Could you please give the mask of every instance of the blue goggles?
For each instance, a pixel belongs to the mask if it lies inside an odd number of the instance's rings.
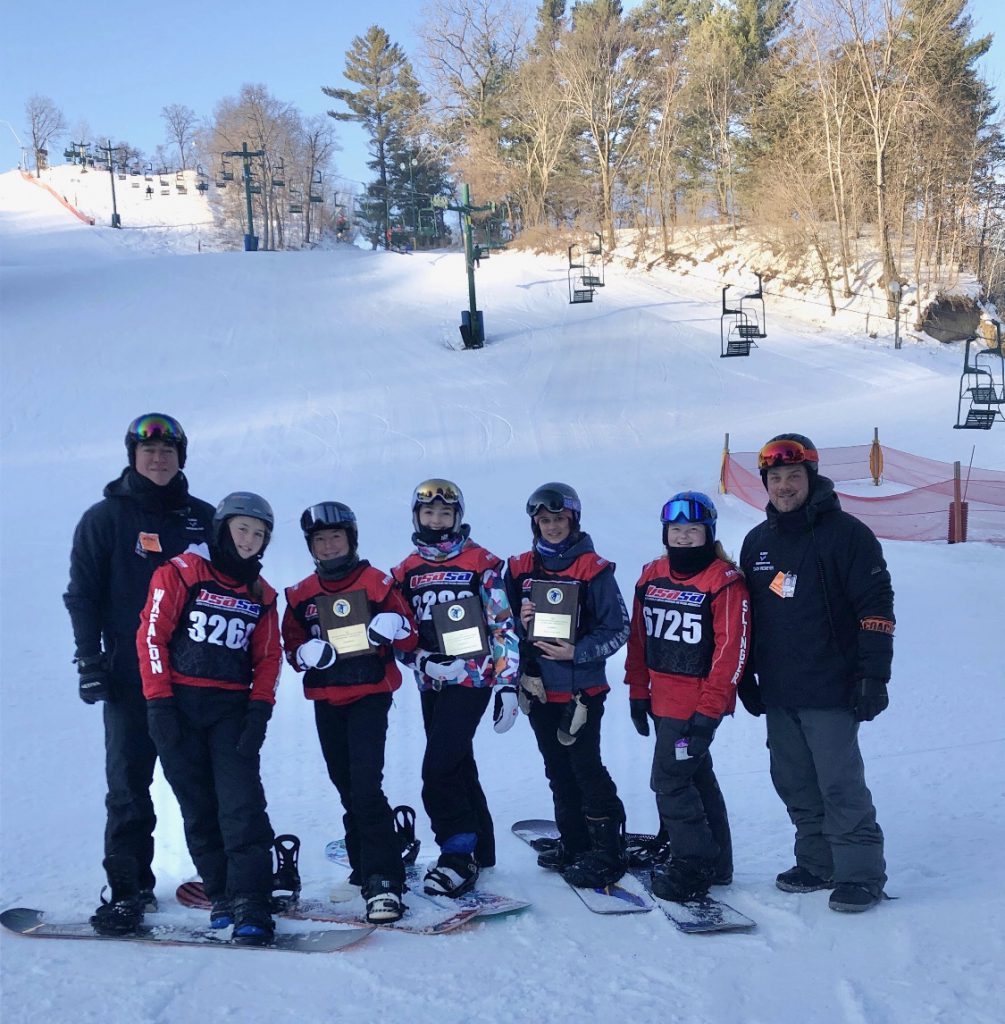
[[[717,517],[716,511],[695,498],[675,498],[667,502],[664,506],[661,513],[661,522],[665,524],[680,522],[703,524],[710,524],[715,522]]]

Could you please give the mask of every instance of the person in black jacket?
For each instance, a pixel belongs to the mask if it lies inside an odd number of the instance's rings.
[[[170,416],[151,412],[132,421],[125,436],[129,465],[104,490],[103,500],[86,510],[75,530],[70,559],[70,580],[63,600],[70,614],[74,635],[80,699],[89,704],[103,702],[107,781],[104,865],[111,890],[111,906],[121,897],[131,900],[137,889],[146,908],[154,910],[153,835],[156,820],[150,792],[156,753],[149,735],[136,646],[136,633],[154,570],[188,549],[207,553],[214,507],[190,495],[183,471],[188,441],[180,424]]]
[[[787,893],[833,889],[828,906],[835,911],[860,912],[883,900],[886,877],[883,835],[866,781],[858,740],[859,722],[872,720],[888,706],[887,685],[891,670],[894,624],[892,584],[880,545],[869,527],[842,510],[831,480],[819,475],[817,451],[808,437],[782,433],[760,450],[758,464],[768,496],[767,520],[747,533],[739,560],[750,590],[753,622],[753,653],[738,693],[746,709],[754,715],[766,714],[772,780],[795,826],[795,866],[777,876],[776,885]]]

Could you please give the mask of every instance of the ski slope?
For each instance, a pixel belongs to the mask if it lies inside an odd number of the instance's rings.
[[[895,352],[891,336],[867,337],[860,320],[812,321],[798,302],[769,303],[769,336],[748,359],[719,359],[719,283],[707,267],[685,277],[607,268],[607,286],[588,307],[567,304],[565,258],[499,253],[476,272],[489,345],[463,352],[457,327],[468,294],[458,253],[374,254],[346,246],[306,253],[195,252],[187,230],[87,227],[18,174],[0,175],[0,439],[0,811],[0,906],[38,906],[63,919],[89,915],[101,889],[104,778],[100,711],[77,700],[71,630],[62,603],[73,526],[124,464],[123,432],[134,415],[156,409],[179,417],[190,437],[187,472],[193,493],[213,502],[232,489],[254,489],[270,499],[278,518],[264,573],[281,590],[312,568],[297,521],[304,506],[328,498],[347,502],[357,512],[362,556],[385,569],[409,552],[411,488],[425,476],[448,476],[462,485],[474,538],[504,557],[530,545],[525,497],[544,480],[569,481],[583,496],[583,521],[627,594],[660,545],[659,508],[672,492],[689,486],[715,494],[724,432],[735,450],[752,450],[780,430],[805,432],[821,447],[868,443],[876,426],[884,444],[950,462],[1005,469],[1005,431],[953,431],[960,349],[910,338]],[[532,909],[435,938],[379,932],[352,950],[324,957],[232,956],[220,950],[160,950],[107,943],[40,943],[0,934],[0,1004],[5,1024],[133,1024],[210,1019],[248,1024],[337,1020],[433,1023],[626,1020],[636,1024],[924,1024],[998,1021],[1005,904],[1005,723],[1000,640],[1005,551],[994,546],[884,543],[896,590],[898,625],[890,710],[862,731],[867,773],[887,840],[890,902],[860,917],[830,913],[825,892],[797,897],[774,889],[774,874],[792,865],[792,829],[769,780],[763,722],[740,712],[720,728],[713,750],[734,833],[736,875],[724,898],[759,923],[752,935],[684,937],[660,915],[592,916],[558,877],[541,871],[508,826],[518,818],[551,816],[551,800],[530,727],[523,720],[501,737],[483,722],[475,746],[498,833],[499,865],[484,875],[484,887],[532,901]],[[300,834],[305,894],[322,895],[344,876],[323,858],[324,843],[341,835],[341,812],[296,675],[286,668],[262,761],[273,826]],[[621,653],[612,659],[603,751],[636,830],[653,830],[657,820],[647,777],[652,740],[637,736],[629,719]],[[418,807],[423,860],[435,849],[420,803],[421,718],[415,688],[407,678],[391,710],[385,787],[391,801]],[[187,919],[172,893],[192,872],[171,792],[158,776],[157,886],[165,921]],[[760,515],[733,496],[718,496],[720,537],[733,553]]]

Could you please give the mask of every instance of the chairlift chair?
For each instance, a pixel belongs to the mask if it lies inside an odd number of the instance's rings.
[[[728,285],[722,289],[722,309],[720,323],[720,358],[749,356],[751,347],[758,347],[755,340],[766,338],[764,323],[765,318],[761,275],[757,273],[758,283],[758,292],[746,294],[740,297],[738,306],[732,307],[727,304]]]
[[[996,332],[996,344],[985,348],[976,348],[971,357],[971,345],[978,340],[976,334],[966,339],[964,366],[960,381],[956,429],[990,429],[998,419],[1005,421],[1005,413],[1002,408],[1005,403],[1005,355],[1000,322],[994,321]],[[967,404],[965,415],[963,409],[964,400]]]
[[[144,170],[144,179],[148,182],[153,182],[153,170],[152,163],[146,163]]]
[[[585,271],[583,277],[583,283],[591,288],[605,287],[604,272],[603,249],[602,233],[595,232],[596,243],[584,249],[585,265]]]
[[[284,161],[282,157],[278,157],[278,167],[272,174],[271,179],[272,187],[279,188],[285,187],[285,176]]]
[[[219,179],[224,183],[234,181],[234,175],[229,162],[226,158],[221,157],[221,163],[219,175]]]
[[[312,203],[323,203],[322,186],[322,176],[320,171],[316,169],[309,193],[309,201]]]
[[[303,214],[303,195],[302,188],[291,185],[289,191],[289,205],[288,207],[290,214]]]
[[[574,243],[568,247],[568,267],[567,272],[569,299],[570,304],[592,303],[594,290],[587,282],[585,276],[586,265],[584,261],[585,255],[580,245]]]
[[[175,185],[176,189],[179,194],[187,195],[187,187],[183,171],[179,170],[176,174],[175,179]]]

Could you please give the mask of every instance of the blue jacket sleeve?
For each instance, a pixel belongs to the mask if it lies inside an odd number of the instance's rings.
[[[578,638],[576,642],[575,665],[607,659],[626,644],[630,630],[630,620],[626,607],[614,576],[613,567],[608,567],[590,582],[588,592],[592,621],[596,624],[590,632]]]

